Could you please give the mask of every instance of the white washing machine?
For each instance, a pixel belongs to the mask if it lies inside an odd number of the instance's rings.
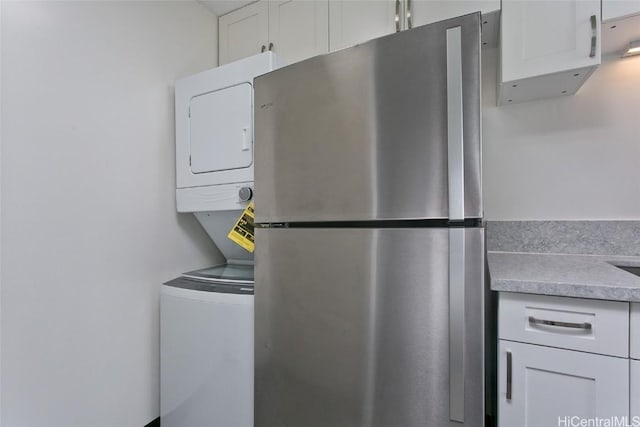
[[[219,266],[188,273],[161,286],[161,422],[163,427],[253,427],[253,349],[254,345],[253,284],[253,265],[236,264]]]

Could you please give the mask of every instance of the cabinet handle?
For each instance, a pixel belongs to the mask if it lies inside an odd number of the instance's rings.
[[[395,18],[396,32],[400,32],[400,7],[401,5],[400,0],[396,0]]]
[[[512,398],[512,352],[507,350],[506,355],[506,392],[506,400],[510,401]]]
[[[263,45],[261,47],[261,53],[264,53],[266,51],[266,47],[267,46]]]
[[[592,329],[592,324],[587,322],[583,323],[576,323],[556,321],[540,319],[538,319],[532,316],[529,316],[528,320],[530,324],[544,325],[575,329],[581,329],[589,331]]]
[[[269,45],[268,50],[271,51],[272,51],[274,47],[274,43],[272,42],[270,42]]]
[[[411,29],[412,27],[412,0],[407,0],[407,13],[406,15],[407,19],[408,29]]]
[[[591,39],[591,46],[589,58],[594,58],[596,54],[597,34],[597,19],[596,15],[591,15],[590,19],[591,25],[592,34]]]

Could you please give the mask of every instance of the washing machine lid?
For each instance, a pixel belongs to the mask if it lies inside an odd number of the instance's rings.
[[[227,263],[185,273],[182,276],[186,278],[216,283],[237,284],[249,285],[253,286],[254,282],[254,264]]]
[[[166,287],[184,289],[190,291],[208,292],[222,294],[250,295],[254,295],[254,288],[252,284],[237,284],[202,280],[186,277],[180,277],[162,284]]]

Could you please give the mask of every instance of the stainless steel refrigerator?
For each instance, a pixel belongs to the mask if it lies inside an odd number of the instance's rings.
[[[408,427],[483,426],[485,422],[485,256],[481,178],[480,19],[477,13],[395,34],[288,66],[255,79],[255,188],[256,200],[255,355],[255,427]]]

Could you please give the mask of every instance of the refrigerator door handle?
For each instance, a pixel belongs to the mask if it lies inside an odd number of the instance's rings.
[[[461,26],[446,29],[447,94],[447,118],[448,152],[448,187],[449,221],[461,221],[465,219],[464,198],[464,140],[463,127],[464,119],[463,115],[462,66],[462,41]]]
[[[449,228],[449,394],[449,405],[450,421],[464,423],[465,415],[465,365],[464,361],[465,347],[465,228]]]

